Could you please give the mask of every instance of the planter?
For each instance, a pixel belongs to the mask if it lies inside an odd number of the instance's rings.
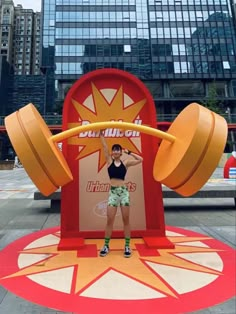
[[[14,161],[12,160],[0,160],[0,170],[13,170],[14,166]]]

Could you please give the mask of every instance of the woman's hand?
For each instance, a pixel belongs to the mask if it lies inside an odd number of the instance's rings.
[[[105,129],[101,129],[99,133],[101,135],[99,136],[104,136],[105,133]]]
[[[123,152],[129,155],[129,154],[132,152],[127,149],[123,149]]]

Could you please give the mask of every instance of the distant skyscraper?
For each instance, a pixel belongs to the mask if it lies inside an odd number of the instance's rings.
[[[14,15],[14,4],[12,0],[1,0],[0,5],[0,47],[1,45],[0,55],[5,56],[7,57],[7,61],[11,64],[12,54],[13,39]]]
[[[13,0],[1,0],[0,4],[0,38],[1,48],[0,55],[7,55],[7,60],[13,67],[15,75],[31,75],[40,74],[39,60],[40,58],[40,21],[41,13],[35,13],[30,9],[25,9],[20,5],[14,6]]]
[[[33,30],[34,28],[33,37],[33,44],[32,63],[32,73],[36,74],[40,74],[40,48],[41,30],[41,12],[36,12],[34,16],[34,23]]]
[[[12,63],[14,67],[15,74],[27,74],[25,75],[34,74],[40,74],[39,63],[39,50],[40,38],[40,13],[34,13],[33,10],[27,9],[23,9],[21,5],[19,5],[15,7],[14,18],[14,31],[13,40],[14,44],[13,46]]]
[[[46,108],[45,104],[46,86],[45,76],[43,76],[40,70],[40,43],[41,33],[40,35],[41,12],[34,13],[32,9],[24,9],[20,4],[15,7],[12,0],[0,0],[0,56],[2,68],[0,82],[0,88],[2,97],[0,99],[0,115],[6,115],[16,110],[30,102],[34,103],[41,112],[45,113]]]

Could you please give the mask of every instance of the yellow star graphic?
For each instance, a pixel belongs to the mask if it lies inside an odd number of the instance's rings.
[[[46,258],[34,264],[21,269],[15,273],[5,277],[3,279],[25,276],[47,272],[69,267],[74,266],[74,284],[71,288],[71,293],[79,294],[90,285],[100,278],[108,271],[112,269],[126,276],[162,293],[162,294],[176,298],[178,297],[178,293],[171,288],[167,282],[150,269],[148,262],[185,269],[207,274],[212,274],[218,276],[223,274],[221,272],[199,264],[186,260],[182,257],[177,256],[178,254],[191,253],[203,253],[218,252],[220,250],[199,246],[190,246],[192,241],[202,241],[212,239],[208,237],[201,237],[169,236],[169,240],[176,244],[174,249],[161,249],[157,250],[158,254],[155,256],[147,256],[143,257],[139,255],[139,251],[136,247],[136,245],[145,243],[142,239],[133,239],[131,244],[133,252],[133,256],[129,259],[125,259],[122,254],[123,250],[123,241],[113,239],[112,252],[105,258],[98,257],[98,252],[103,240],[89,239],[84,241],[86,245],[94,245],[98,248],[94,257],[89,256],[79,257],[77,251],[58,251],[56,245],[42,247],[23,250],[20,254],[46,254]],[[177,243],[187,243],[190,242],[190,245],[181,246]]]
[[[110,102],[106,99],[102,92],[92,83],[91,85],[92,93],[92,97],[94,105],[94,111],[83,104],[79,103],[76,99],[72,99],[72,102],[78,114],[79,120],[82,122],[74,123],[69,123],[68,128],[73,128],[81,125],[85,121],[90,123],[108,121],[114,121],[133,122],[135,121],[146,102],[146,98],[141,100],[128,106],[125,106],[125,96],[122,85],[117,91],[113,98]],[[101,155],[102,147],[98,132],[91,132],[89,136],[85,136],[81,137],[80,135],[73,137],[68,140],[68,145],[75,145],[81,148],[78,155],[78,160],[96,152],[99,152],[99,170],[105,165],[105,157],[103,153]],[[116,130],[116,135],[114,136],[115,132],[108,132],[106,136],[107,143],[109,148],[115,143],[119,144],[123,147],[138,154],[141,153],[132,140],[132,136],[124,136],[124,132],[120,132],[120,130]]]

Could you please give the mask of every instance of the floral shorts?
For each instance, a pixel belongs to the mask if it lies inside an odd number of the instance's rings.
[[[124,206],[129,206],[130,204],[130,199],[129,192],[126,186],[115,187],[111,186],[110,188],[108,202],[108,206],[118,207],[119,205]]]

